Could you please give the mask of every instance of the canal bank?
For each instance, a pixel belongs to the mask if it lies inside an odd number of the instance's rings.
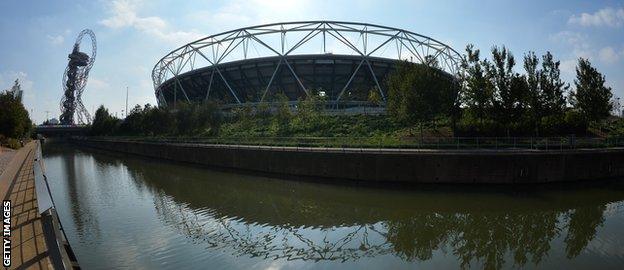
[[[624,177],[624,148],[599,149],[582,149],[551,151],[529,150],[467,150],[463,151],[441,150],[371,149],[341,148],[327,148],[221,145],[182,143],[148,142],[87,138],[83,137],[70,139],[77,145],[136,155],[208,166],[279,175],[369,182],[380,184],[389,183],[412,184],[429,183],[450,184],[526,184],[600,180]]]
[[[10,161],[2,165],[3,169],[0,175],[0,195],[3,199],[3,207],[4,226],[10,226],[10,233],[5,232],[4,244],[3,265],[8,269],[80,269],[77,261],[63,231],[62,227],[48,193],[48,188],[45,184],[45,170],[42,164],[40,144],[36,141],[31,141],[19,150],[12,154]],[[9,223],[6,222],[8,208]],[[43,203],[39,198],[44,196]]]

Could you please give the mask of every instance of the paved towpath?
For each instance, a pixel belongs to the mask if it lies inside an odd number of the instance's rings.
[[[3,172],[5,168],[6,168],[13,158],[16,152],[16,151],[12,149],[6,148],[0,146],[0,174],[1,176]]]
[[[4,166],[4,170],[0,175],[0,195],[5,200],[10,199],[12,208],[11,216],[11,265],[8,269],[53,269],[48,253],[47,246],[45,242],[38,206],[35,186],[34,165],[37,146],[37,141],[32,141],[18,151],[14,151],[12,159]]]

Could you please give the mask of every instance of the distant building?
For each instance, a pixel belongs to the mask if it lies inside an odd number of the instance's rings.
[[[19,83],[19,79],[16,79],[13,86],[12,85],[11,89],[7,90],[7,93],[9,93],[13,95],[13,96],[21,102],[22,102],[23,92],[21,89],[21,85]]]
[[[47,122],[51,125],[59,125],[60,123],[58,119],[54,118],[51,119]]]

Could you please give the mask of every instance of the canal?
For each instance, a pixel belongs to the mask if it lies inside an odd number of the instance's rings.
[[[47,143],[42,146],[46,171],[60,218],[83,269],[409,269],[420,268],[435,269],[582,268],[618,269],[624,264],[624,185],[613,182],[571,187],[549,186],[534,189],[506,187],[486,190],[466,187],[424,187],[409,189],[386,189],[292,181],[205,169],[193,166],[74,147],[63,143]]]

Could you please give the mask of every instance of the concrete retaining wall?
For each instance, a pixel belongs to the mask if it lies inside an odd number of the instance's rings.
[[[606,179],[624,177],[624,149],[603,149],[556,151],[393,151],[374,151],[315,149],[268,147],[221,146],[171,143],[157,143],[84,139],[73,139],[74,143],[85,146],[120,152],[170,160],[211,166],[277,174],[381,182],[420,183],[497,183],[502,184],[525,183],[539,183]]]

